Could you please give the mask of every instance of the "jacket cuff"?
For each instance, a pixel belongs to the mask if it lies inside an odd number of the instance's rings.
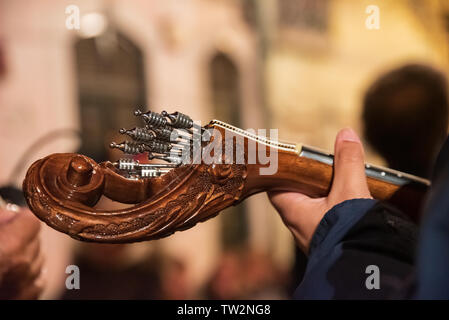
[[[379,201],[372,199],[352,199],[341,202],[330,209],[321,220],[312,238],[309,251],[309,256],[313,254],[316,251],[324,253],[332,249],[359,220]]]

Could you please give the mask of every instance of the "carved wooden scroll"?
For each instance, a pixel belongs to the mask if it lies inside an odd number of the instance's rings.
[[[214,121],[200,130],[213,129],[220,133],[220,143],[226,144],[226,139],[233,139],[233,154],[243,153],[243,162],[229,161],[223,146],[222,163],[206,163],[199,161],[185,164],[178,163],[160,175],[159,167],[151,167],[151,177],[123,176],[123,168],[111,162],[97,163],[86,156],[68,153],[51,155],[35,162],[29,169],[23,184],[23,189],[28,205],[37,216],[51,227],[80,240],[113,243],[142,241],[165,237],[177,231],[188,229],[200,222],[215,216],[222,210],[243,200],[252,194],[274,189],[299,191],[314,197],[323,196],[328,193],[332,179],[332,164],[311,148],[299,148],[295,145],[279,143],[247,132],[218,121]],[[372,194],[375,198],[407,205],[414,201],[421,201],[429,183],[421,179],[386,169],[367,166],[368,182]],[[140,139],[147,138],[147,144],[114,144],[130,151],[140,152],[149,146],[160,151],[167,146],[153,136],[142,136],[148,132],[135,130],[127,133]],[[268,166],[257,159],[251,162],[250,155],[262,150],[268,154],[275,152],[277,156],[277,172],[267,175],[261,174],[261,169]],[[96,209],[95,205],[101,197],[107,197],[115,201],[130,204],[127,208],[119,210]],[[190,125],[186,118],[177,118],[171,121],[173,126]],[[168,123],[155,116],[149,120],[168,129]],[[162,156],[169,160],[168,152]],[[159,131],[160,136],[165,132]]]

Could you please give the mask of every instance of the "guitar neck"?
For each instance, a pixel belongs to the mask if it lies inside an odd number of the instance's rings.
[[[398,186],[402,186],[414,183],[422,185],[426,187],[430,186],[430,181],[426,179],[406,173],[384,167],[369,164],[365,164],[365,172],[367,177],[386,182],[387,183]],[[300,151],[299,156],[318,161],[332,166],[333,164],[334,158],[333,154],[327,152],[313,147],[306,146],[302,146]]]
[[[273,141],[219,121],[213,120],[212,125],[223,130],[223,134],[230,133],[244,138],[245,154],[257,153],[260,148],[264,148],[268,153],[277,152],[277,169],[271,174],[262,174],[260,169],[269,166],[260,162],[246,164],[248,172],[244,188],[241,197],[243,199],[255,193],[273,190],[297,191],[312,197],[323,197],[329,193],[332,182],[334,157],[331,153],[309,146]],[[365,168],[369,190],[375,199],[388,202],[397,206],[406,212],[417,222],[422,201],[430,184],[428,180],[413,175],[366,163]]]

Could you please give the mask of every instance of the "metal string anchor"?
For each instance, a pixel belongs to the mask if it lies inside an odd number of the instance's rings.
[[[121,159],[117,162],[113,163],[116,168],[124,172],[127,177],[132,178],[145,178],[158,177],[170,171],[171,169],[176,167],[178,165],[172,164],[140,164],[138,160],[128,159],[124,158],[126,159]]]

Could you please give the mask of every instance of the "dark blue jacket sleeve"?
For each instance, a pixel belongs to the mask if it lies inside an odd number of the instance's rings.
[[[435,168],[431,191],[424,212],[424,217],[420,233],[420,241],[418,249],[417,264],[417,272],[415,284],[411,289],[415,291],[411,296],[417,299],[449,299],[449,140],[448,138],[439,155]]]
[[[355,199],[346,201],[337,205],[327,212],[317,228],[312,239],[306,271],[303,280],[293,295],[295,299],[380,299],[394,297],[405,280],[412,275],[415,249],[417,228],[407,217],[393,207],[375,200],[365,199]],[[379,273],[378,284],[373,287],[372,278],[375,272]],[[377,267],[378,272],[372,270]]]

